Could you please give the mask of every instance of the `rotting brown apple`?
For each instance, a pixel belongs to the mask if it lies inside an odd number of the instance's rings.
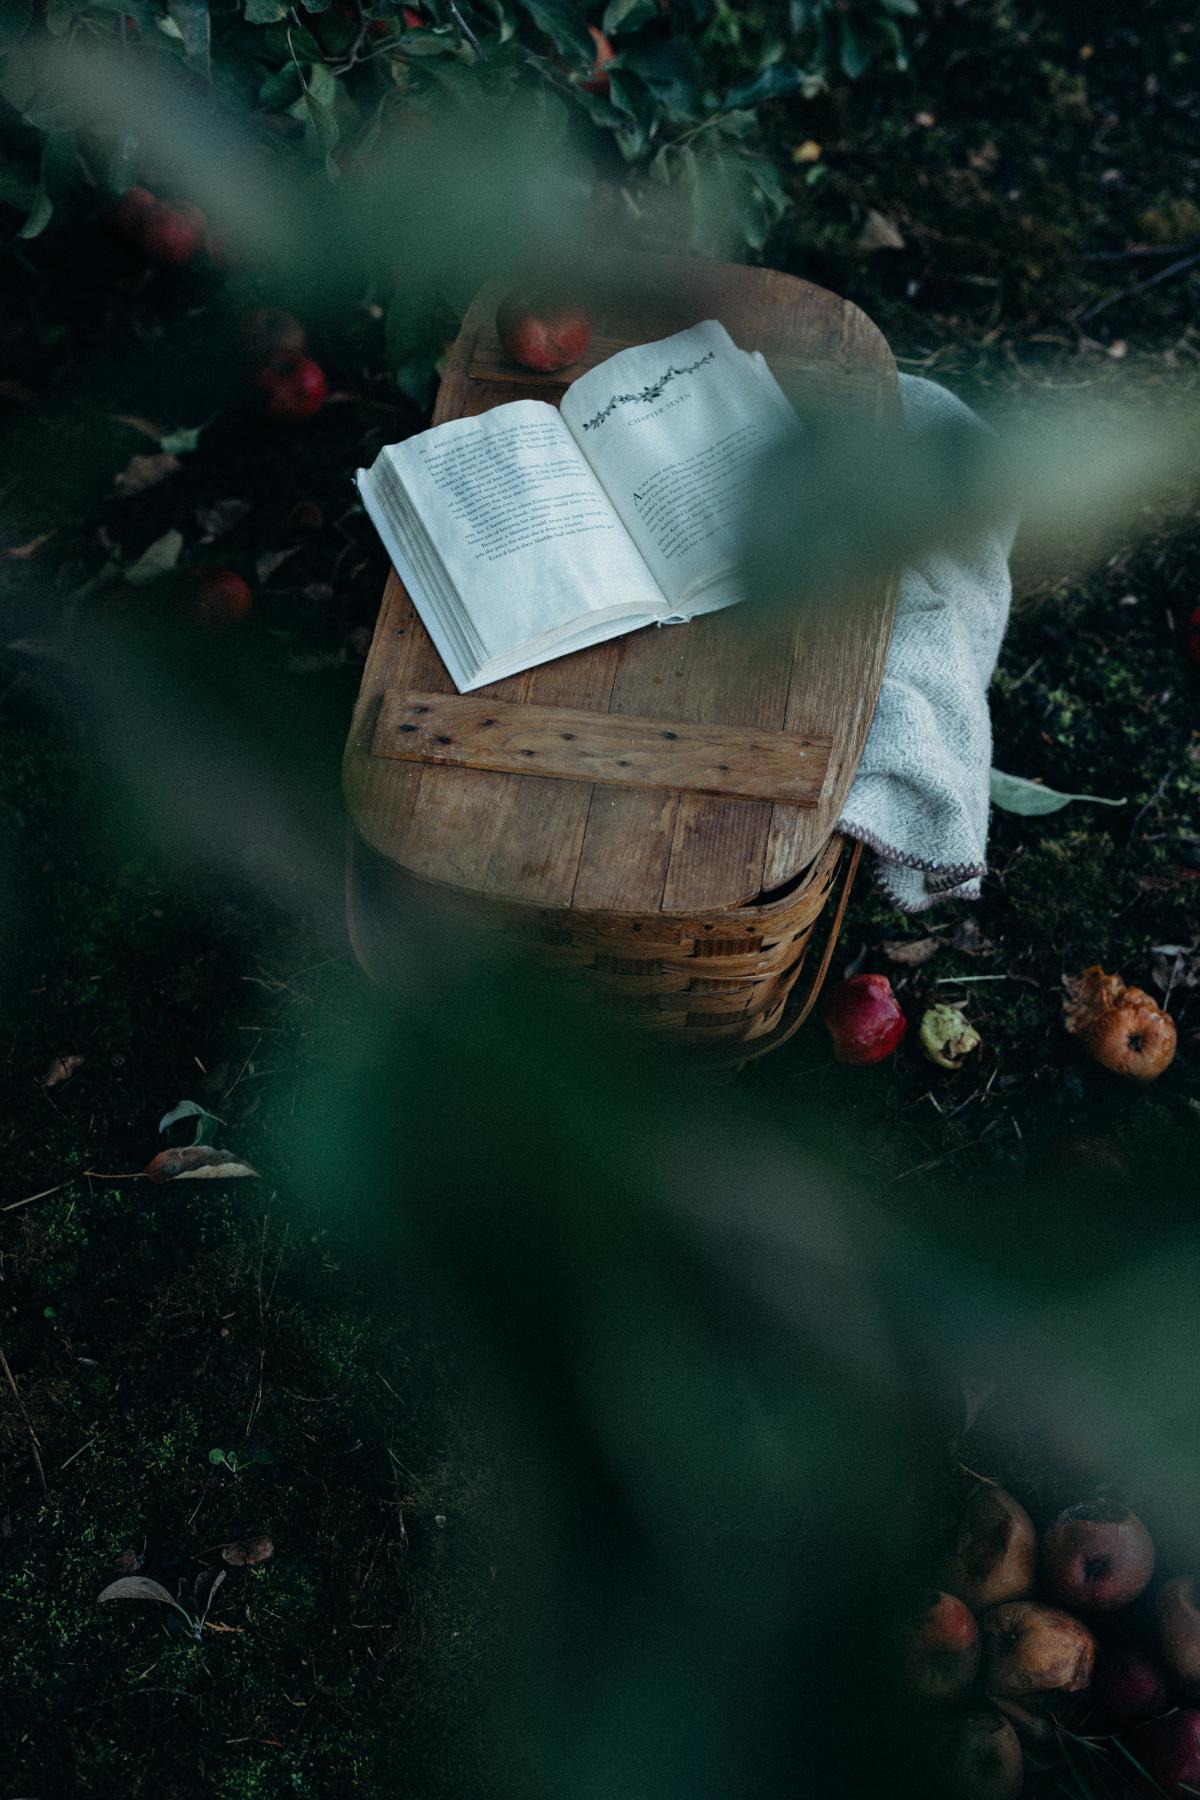
[[[979,1621],[984,1647],[984,1686],[989,1693],[1015,1698],[1034,1693],[1076,1694],[1090,1686],[1097,1647],[1091,1633],[1079,1619],[1057,1608],[1030,1601],[1004,1603],[987,1611]]]
[[[1017,1800],[1023,1785],[1023,1750],[1012,1723],[992,1712],[980,1711],[968,1714],[956,1725],[947,1762],[945,1789],[952,1800]]]
[[[1038,1548],[1036,1528],[1025,1509],[1005,1490],[980,1481],[970,1492],[962,1509],[953,1539],[934,1576],[940,1587],[962,1599],[975,1612],[983,1611],[1006,1601],[1024,1599],[1033,1593],[1036,1581]]]
[[[951,1700],[965,1693],[974,1682],[980,1663],[980,1632],[973,1614],[961,1600],[948,1593],[929,1591],[900,1628],[900,1664],[904,1686],[917,1697],[932,1702]]]
[[[1149,1533],[1135,1513],[1122,1506],[1076,1505],[1063,1510],[1047,1529],[1042,1542],[1042,1569],[1047,1589],[1057,1599],[1070,1606],[1089,1611],[1109,1611],[1129,1604],[1149,1585],[1155,1567],[1155,1548]]]
[[[1160,1653],[1168,1671],[1180,1684],[1188,1698],[1200,1698],[1200,1600],[1193,1575],[1181,1575],[1166,1581],[1155,1596],[1155,1617]]]

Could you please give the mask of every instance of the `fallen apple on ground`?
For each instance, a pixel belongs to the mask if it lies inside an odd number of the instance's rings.
[[[1134,1646],[1108,1655],[1099,1662],[1093,1682],[1092,1697],[1099,1719],[1107,1726],[1123,1729],[1158,1716],[1167,1710],[1171,1700],[1170,1686],[1164,1670],[1145,1652]]]
[[[1042,1542],[1042,1566],[1047,1587],[1057,1600],[1084,1610],[1108,1611],[1128,1604],[1147,1588],[1155,1567],[1154,1542],[1137,1516],[1126,1508],[1078,1505],[1063,1510],[1047,1529]]]
[[[324,404],[327,396],[327,381],[321,366],[311,356],[286,354],[275,358],[260,371],[254,384],[262,397],[264,410],[269,419],[285,423],[301,422],[315,415]]]
[[[975,1681],[980,1659],[980,1632],[970,1608],[953,1595],[931,1591],[903,1624],[900,1633],[901,1667],[906,1687],[919,1698],[932,1702],[949,1701],[965,1693]]]
[[[1005,1490],[980,1481],[969,1493],[963,1506],[951,1545],[934,1575],[943,1588],[961,1598],[973,1610],[982,1611],[1008,1601],[1026,1599],[1035,1589],[1038,1555],[1037,1530],[1025,1509]]]
[[[1155,1080],[1174,1060],[1177,1030],[1173,1021],[1143,989],[1127,986],[1119,975],[1109,975],[1096,964],[1077,977],[1063,977],[1067,995],[1064,1005],[1064,1022],[1069,1033],[1078,1037],[1087,1053],[1111,1071],[1142,1081]]]
[[[1031,1601],[1015,1601],[992,1608],[979,1621],[984,1643],[984,1683],[987,1691],[1015,1699],[1030,1694],[1075,1694],[1084,1691],[1091,1683],[1097,1645],[1084,1623],[1065,1611]]]
[[[1017,1800],[1023,1786],[1024,1760],[1021,1744],[1011,1723],[992,1712],[974,1712],[963,1718],[955,1728],[946,1765],[946,1790],[952,1800]]]
[[[307,347],[306,331],[300,321],[288,311],[278,307],[259,307],[245,314],[238,327],[238,346],[247,361],[257,369],[282,356],[302,357]]]
[[[177,583],[176,592],[179,603],[186,617],[207,628],[222,628],[240,623],[249,613],[252,602],[252,592],[244,578],[231,569],[205,564],[198,564],[182,572]]]
[[[1183,1574],[1166,1581],[1155,1597],[1155,1616],[1159,1649],[1167,1669],[1181,1685],[1188,1698],[1200,1698],[1200,1610],[1194,1577]]]
[[[592,337],[592,323],[584,307],[570,298],[535,289],[515,289],[498,306],[496,318],[497,330],[503,347],[510,358],[522,366],[538,372],[552,372],[572,365],[585,354]]]
[[[893,1054],[907,1031],[907,1021],[887,977],[879,974],[859,974],[841,982],[828,991],[822,1007],[822,1018],[832,1037],[836,1060],[850,1066],[866,1066],[885,1060]]]
[[[1159,1800],[1188,1800],[1200,1790],[1200,1709],[1184,1708],[1140,1726],[1129,1735],[1128,1744],[1130,1755],[1150,1780],[1138,1783],[1138,1791]]]

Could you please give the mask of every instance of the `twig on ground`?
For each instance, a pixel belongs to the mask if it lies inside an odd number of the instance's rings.
[[[1119,302],[1149,290],[1200,263],[1200,250],[1176,261],[1148,278],[1113,294],[1087,308],[1076,316],[1076,323],[1081,324],[1097,316]]]
[[[31,1451],[43,1498],[49,1500],[50,1496],[40,1451],[40,1444],[34,1427],[23,1402],[6,1356],[0,1347],[0,1362],[30,1439]]]
[[[61,1191],[70,1185],[75,1178],[70,1178],[69,1180],[16,1201],[10,1202],[0,1207],[0,1213],[18,1209],[42,1198],[48,1197]]]

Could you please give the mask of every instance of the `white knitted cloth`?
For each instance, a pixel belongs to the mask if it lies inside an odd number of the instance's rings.
[[[874,851],[876,878],[900,909],[917,913],[945,899],[977,899],[984,873],[988,817],[991,732],[986,693],[1007,621],[1012,588],[1007,561],[1016,525],[980,533],[966,548],[932,553],[901,576],[894,629],[877,706],[865,750],[838,828]],[[900,376],[905,428],[915,433],[979,420],[961,401],[931,380]]]

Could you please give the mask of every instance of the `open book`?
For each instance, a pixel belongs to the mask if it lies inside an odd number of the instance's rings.
[[[658,342],[622,351],[573,382],[558,407],[524,399],[438,426],[385,450],[357,477],[363,501],[460,693],[556,657],[650,624],[678,623],[744,598],[737,560],[739,516],[760,453],[798,427],[796,416],[761,355],[737,349],[720,323],[710,320]]]

